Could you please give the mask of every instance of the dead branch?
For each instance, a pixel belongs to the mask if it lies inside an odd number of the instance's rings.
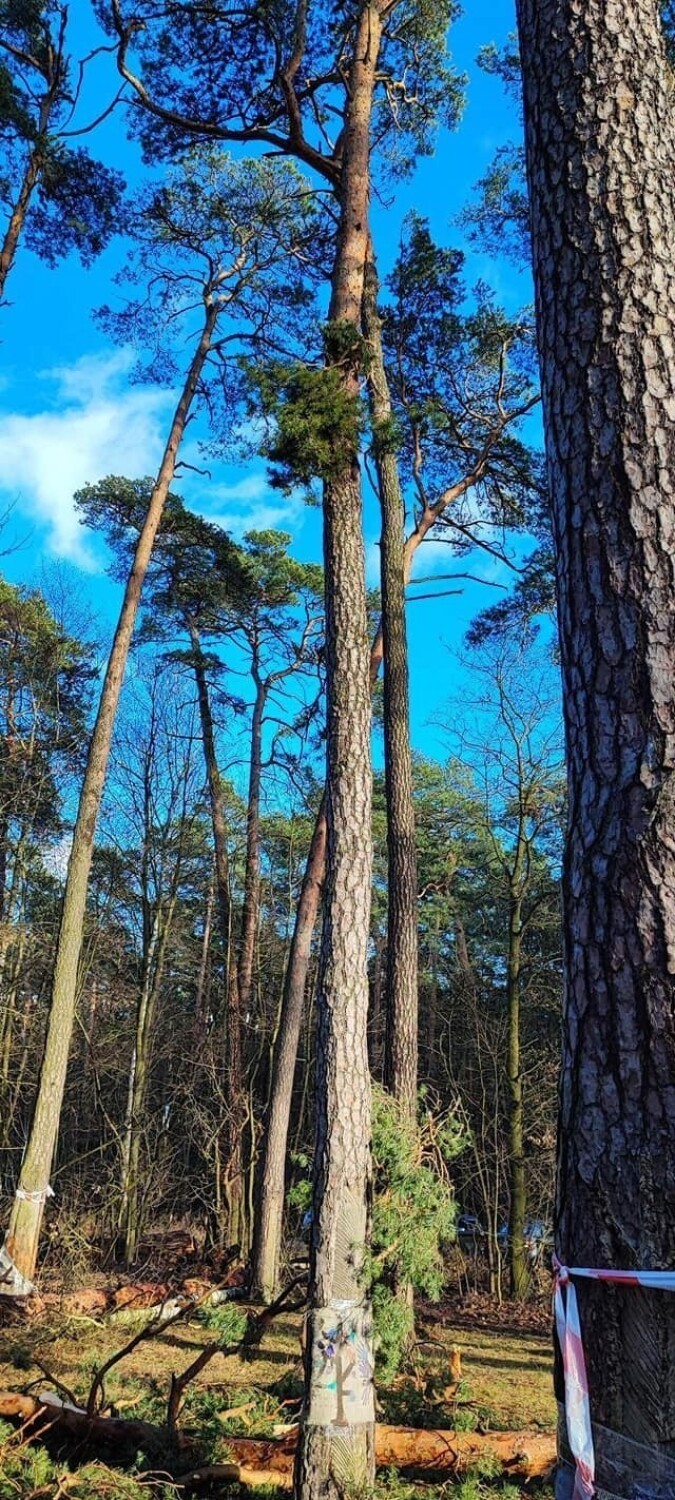
[[[185,1390],[212,1358],[220,1352],[226,1357],[238,1353],[244,1358],[260,1343],[270,1322],[282,1312],[294,1310],[305,1303],[291,1303],[289,1299],[295,1289],[305,1278],[301,1275],[292,1280],[280,1294],[278,1298],[258,1315],[249,1315],[243,1336],[237,1343],[227,1347],[215,1341],[206,1346],[181,1375],[172,1374],[167,1411],[167,1426],[170,1432],[175,1432]]]

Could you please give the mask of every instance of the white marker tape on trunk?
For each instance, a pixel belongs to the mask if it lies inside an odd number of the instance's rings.
[[[675,1271],[651,1271],[633,1272],[571,1267],[565,1267],[554,1256],[554,1311],[564,1370],[565,1408],[568,1438],[576,1467],[575,1486],[573,1500],[590,1500],[595,1494],[595,1464],[587,1374],[580,1325],[577,1296],[572,1278],[578,1277],[628,1286],[639,1286],[656,1290],[675,1291]]]
[[[35,1190],[27,1190],[17,1186],[15,1193],[15,1197],[20,1200],[39,1204],[45,1201],[49,1198],[55,1196],[54,1191],[50,1184],[44,1188]]]

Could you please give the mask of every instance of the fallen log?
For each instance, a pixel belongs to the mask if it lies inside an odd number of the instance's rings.
[[[407,1428],[378,1423],[376,1429],[376,1467],[439,1474],[462,1474],[491,1458],[506,1477],[521,1480],[544,1478],[549,1474],[556,1457],[555,1433],[515,1432],[468,1433],[448,1430]],[[297,1434],[293,1433],[280,1442],[238,1438],[226,1439],[232,1458],[247,1473],[262,1470],[286,1477],[291,1484]]]
[[[417,1473],[462,1475],[490,1458],[505,1477],[520,1481],[548,1477],[556,1456],[555,1434],[530,1431],[475,1433],[376,1425],[376,1463],[379,1468],[393,1468]],[[172,1439],[167,1429],[138,1420],[96,1415],[88,1416],[84,1409],[72,1406],[50,1391],[38,1397],[0,1391],[0,1417],[28,1420],[41,1416],[76,1437],[106,1447],[133,1446],[151,1454],[165,1453]],[[273,1484],[291,1488],[297,1431],[291,1431],[281,1440],[226,1438],[232,1461],[183,1476],[181,1483],[196,1488],[217,1478],[235,1480],[248,1487]]]
[[[166,1453],[168,1435],[165,1429],[139,1419],[104,1416],[94,1414],[89,1416],[85,1409],[69,1403],[52,1391],[44,1392],[38,1396],[26,1395],[14,1392],[0,1391],[0,1418],[17,1419],[26,1422],[39,1418],[51,1427],[56,1425],[70,1436],[107,1448],[125,1448],[141,1450],[151,1456]]]

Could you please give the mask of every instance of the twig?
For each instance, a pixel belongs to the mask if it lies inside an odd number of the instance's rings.
[[[194,1300],[167,1318],[162,1318],[161,1312],[133,1336],[126,1345],[116,1352],[96,1371],[87,1401],[86,1413],[89,1418],[95,1415],[97,1407],[97,1397],[99,1390],[104,1396],[104,1378],[114,1366],[129,1354],[143,1341],[154,1337],[171,1326],[201,1305],[211,1294],[211,1289],[201,1300]]]
[[[292,1292],[306,1278],[300,1274],[290,1282],[275,1301],[268,1306],[261,1315],[249,1315],[242,1338],[235,1344],[223,1347],[219,1342],[213,1342],[206,1346],[189,1366],[179,1375],[172,1374],[167,1410],[167,1426],[171,1432],[175,1432],[185,1389],[198,1375],[208,1362],[220,1351],[225,1358],[240,1352],[243,1359],[251,1349],[259,1344],[269,1323],[283,1311],[295,1310],[304,1305],[304,1300],[294,1303],[288,1302]]]
[[[76,1406],[79,1404],[75,1396],[68,1386],[52,1373],[46,1365],[38,1358],[33,1355],[33,1363],[57,1390],[62,1391],[72,1405]]]

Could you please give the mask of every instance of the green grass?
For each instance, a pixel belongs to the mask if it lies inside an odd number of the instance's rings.
[[[410,1380],[380,1394],[382,1419],[406,1425],[481,1431],[555,1426],[550,1340],[530,1333],[444,1326],[436,1317],[419,1321],[418,1337],[430,1340],[416,1360],[429,1375],[426,1393],[442,1391],[452,1344],[461,1346],[463,1378],[453,1399],[447,1402],[436,1395],[429,1399]],[[299,1316],[281,1317],[247,1358],[217,1354],[187,1391],[180,1426],[190,1443],[184,1455],[185,1467],[225,1460],[230,1436],[270,1438],[276,1425],[296,1419],[302,1384]],[[71,1472],[61,1450],[52,1457],[42,1445],[22,1443],[10,1425],[0,1423],[0,1500],[143,1500],[176,1500],[177,1490],[165,1479],[151,1477],[148,1467],[130,1472],[89,1461]],[[8,1330],[0,1348],[0,1388],[23,1390],[33,1381],[49,1384],[34,1363],[35,1357],[85,1403],[94,1370],[123,1345],[130,1332],[86,1318],[69,1318]],[[165,1421],[171,1374],[184,1370],[203,1347],[219,1335],[227,1342],[231,1328],[196,1318],[174,1326],[138,1347],[111,1371],[105,1382],[106,1409],[161,1425]],[[485,1471],[445,1485],[407,1484],[395,1473],[380,1473],[372,1500],[485,1500],[488,1496],[516,1500],[520,1492]],[[219,1492],[239,1498],[232,1486]],[[550,1500],[546,1489],[537,1491],[540,1500]],[[256,1500],[267,1500],[262,1491],[255,1490]]]

